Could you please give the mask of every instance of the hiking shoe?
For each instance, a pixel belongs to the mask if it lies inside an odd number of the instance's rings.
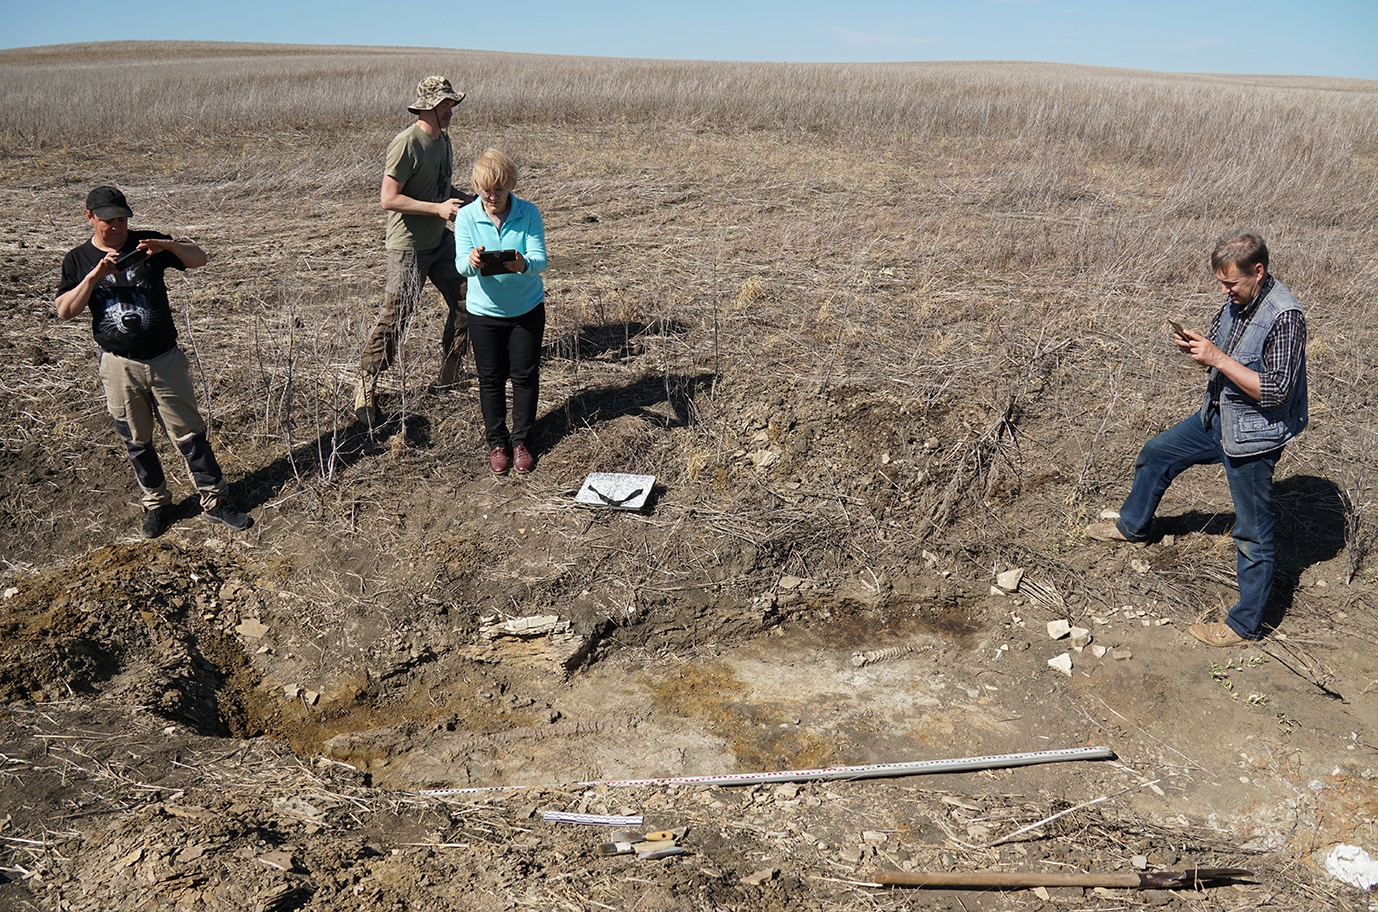
[[[165,505],[145,510],[141,526],[142,537],[146,539],[155,539],[162,535],[171,524],[172,519],[170,506]]]
[[[1213,622],[1191,625],[1187,630],[1194,638],[1210,646],[1217,647],[1231,647],[1247,645],[1252,641],[1241,636],[1224,622]]]
[[[1112,542],[1131,543],[1119,529],[1115,523],[1105,522],[1101,523],[1093,523],[1087,526],[1085,532],[1092,539],[1104,542]]]
[[[511,463],[506,447],[498,446],[491,449],[488,459],[489,468],[491,472],[497,475],[506,475],[510,469]]]
[[[382,416],[376,405],[376,378],[369,378],[361,377],[356,381],[355,402],[355,413],[357,421],[371,431],[382,423]]]
[[[240,511],[227,499],[222,498],[211,508],[204,511],[204,515],[209,519],[225,525],[236,531],[242,531],[253,525],[253,518]]]
[[[523,444],[518,444],[514,447],[513,456],[513,462],[512,466],[518,474],[526,474],[530,472],[534,469],[535,463],[534,458],[527,447]]]

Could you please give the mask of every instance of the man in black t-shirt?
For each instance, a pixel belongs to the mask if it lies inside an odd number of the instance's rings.
[[[86,203],[86,217],[93,229],[92,238],[65,255],[56,301],[58,317],[68,321],[90,308],[94,338],[101,349],[100,372],[109,411],[127,450],[143,495],[142,534],[149,539],[161,535],[171,521],[171,495],[153,443],[154,425],[161,423],[184,457],[201,498],[204,515],[239,532],[253,524],[228,498],[228,487],[207,438],[205,424],[198,410],[187,357],[176,344],[177,332],[164,279],[164,270],[198,268],[208,261],[200,247],[157,232],[128,230],[128,219],[133,215],[121,190],[104,185],[89,192]]]

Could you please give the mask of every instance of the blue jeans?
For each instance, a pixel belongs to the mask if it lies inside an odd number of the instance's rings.
[[[1260,638],[1273,586],[1275,570],[1273,474],[1282,449],[1249,457],[1233,458],[1223,452],[1218,416],[1210,428],[1204,427],[1198,414],[1194,414],[1146,442],[1137,457],[1132,488],[1120,511],[1119,529],[1130,541],[1145,541],[1160,500],[1176,476],[1192,466],[1223,463],[1236,515],[1232,534],[1237,548],[1237,578],[1241,596],[1225,620],[1238,635],[1251,639]]]

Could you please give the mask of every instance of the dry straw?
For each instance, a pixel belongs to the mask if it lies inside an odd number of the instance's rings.
[[[348,418],[344,375],[381,280],[366,252],[375,247],[378,158],[421,72],[444,72],[469,94],[453,131],[460,162],[485,145],[502,145],[523,161],[524,191],[548,213],[555,250],[548,401],[564,403],[559,424],[570,446],[604,460],[609,441],[632,440],[668,483],[692,486],[709,515],[732,516],[730,536],[801,566],[869,566],[874,549],[907,554],[934,528],[985,541],[1033,531],[1005,506],[1027,483],[1027,465],[1054,452],[1071,466],[1067,483],[1038,496],[1069,523],[1118,487],[1132,454],[1124,450],[1191,406],[1198,382],[1162,344],[1165,315],[1204,324],[1215,304],[1203,255],[1214,236],[1239,224],[1258,226],[1273,244],[1276,270],[1309,307],[1316,420],[1286,463],[1333,484],[1352,574],[1362,573],[1374,534],[1375,418],[1367,387],[1373,364],[1374,227],[1378,218],[1378,88],[1365,81],[1179,75],[1027,64],[786,65],[610,60],[416,49],[178,44],[78,46],[0,52],[6,95],[0,126],[14,209],[60,212],[72,195],[34,184],[55,162],[87,182],[97,176],[133,184],[149,218],[199,234],[248,278],[232,299],[209,303],[249,313],[258,347],[231,372],[209,365],[208,407],[270,448],[318,441],[316,458],[296,473],[335,478],[329,434]],[[786,391],[752,430],[773,434],[770,472],[737,472],[735,429],[761,389]],[[6,383],[25,388],[7,399],[15,415],[59,413],[37,369]],[[833,417],[858,433],[818,426],[809,448],[798,437],[805,414],[792,390],[827,396]],[[798,476],[797,503],[753,505],[769,475]],[[818,481],[883,450],[895,459],[884,475]],[[430,432],[470,440],[472,425],[449,416]],[[433,352],[417,343],[407,378],[423,377]],[[203,324],[195,334],[203,358],[221,346]],[[314,218],[334,233],[302,243]],[[418,340],[434,336],[431,313],[412,330]],[[409,379],[396,391],[409,402],[425,391]],[[14,420],[9,433],[21,447],[30,423]],[[103,92],[88,91],[98,68]]]

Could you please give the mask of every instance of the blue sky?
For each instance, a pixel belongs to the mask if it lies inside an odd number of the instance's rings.
[[[526,0],[516,3],[390,3],[386,0],[184,2],[168,5],[116,5],[88,0],[0,0],[0,48],[108,40],[166,39],[441,47],[599,56],[691,59],[844,62],[959,60],[1043,61],[1180,72],[1270,73],[1378,79],[1378,0],[945,0],[701,0],[695,3],[660,4],[643,0]]]

